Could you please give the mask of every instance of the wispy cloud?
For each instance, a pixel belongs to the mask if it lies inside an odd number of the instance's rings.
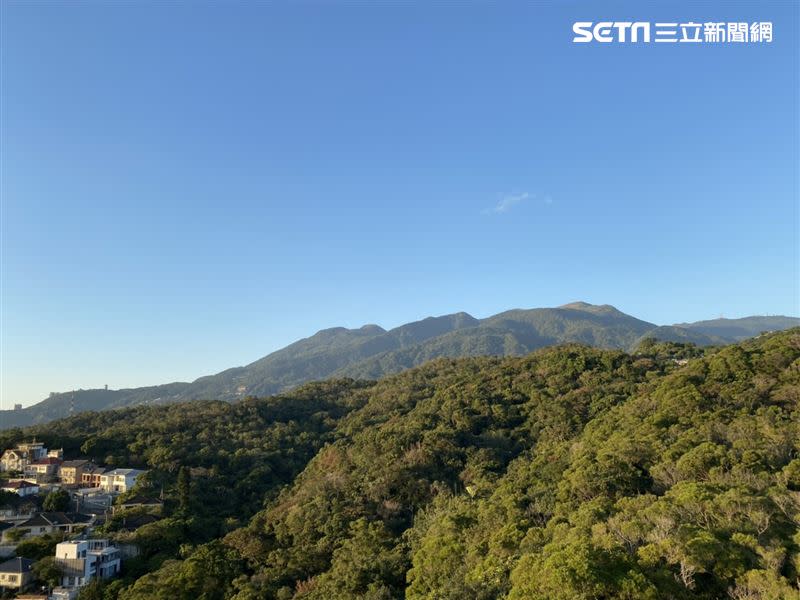
[[[531,203],[539,207],[552,205],[554,201],[553,197],[548,193],[542,194],[536,193],[523,192],[519,193],[506,194],[499,197],[495,204],[481,211],[483,215],[500,215],[508,212],[514,209],[523,203]]]
[[[524,192],[525,193],[507,195],[503,197],[497,202],[495,206],[485,212],[497,214],[506,213],[530,197],[530,193]]]

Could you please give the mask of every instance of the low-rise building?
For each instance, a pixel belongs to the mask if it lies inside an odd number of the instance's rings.
[[[0,509],[0,521],[16,521],[23,520],[32,516],[38,511],[38,504],[34,497],[30,497],[21,499],[17,502],[10,503]]]
[[[50,457],[46,457],[33,461],[24,467],[24,471],[25,477],[36,481],[40,483],[55,481],[58,473],[61,462],[61,458]]]
[[[0,458],[0,470],[5,471],[17,471],[21,472],[27,464],[29,464],[30,460],[27,452],[23,452],[15,449],[8,449],[10,450],[5,450]]]
[[[23,497],[30,496],[38,494],[40,489],[38,483],[24,480],[14,480],[12,481],[5,481],[0,484],[0,490],[11,492]]]
[[[85,471],[90,472],[92,464],[90,461],[83,459],[77,460],[70,460],[62,462],[59,468],[59,478],[63,484],[69,485],[82,484],[82,477]]]
[[[62,542],[56,545],[55,556],[55,562],[62,571],[61,586],[65,588],[72,588],[81,587],[87,584],[94,578],[109,578],[119,574],[121,562],[119,550],[104,539],[88,539]]]
[[[131,490],[140,476],[146,472],[138,469],[125,468],[107,471],[100,476],[100,487],[107,492],[120,493],[124,493]]]
[[[0,588],[5,589],[22,589],[28,585],[33,577],[31,572],[34,561],[23,557],[18,557],[6,561],[0,564]]]
[[[45,600],[76,600],[80,591],[80,588],[67,588],[59,586],[54,588],[53,588],[50,594]]]
[[[48,457],[48,451],[41,442],[34,441],[29,443],[21,443],[16,445],[15,448],[5,450],[0,458],[0,470],[5,471],[17,471],[22,472],[29,463]]]
[[[96,465],[90,463],[85,466],[81,475],[81,485],[84,487],[100,487],[102,475],[105,473],[105,469]]]
[[[78,528],[86,526],[91,520],[91,516],[79,513],[49,512],[42,512],[21,523],[16,526],[17,529],[26,531],[23,537],[31,537],[53,533],[59,531],[66,533],[74,533]]]

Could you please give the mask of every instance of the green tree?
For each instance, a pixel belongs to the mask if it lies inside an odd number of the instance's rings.
[[[191,474],[190,469],[186,466],[182,466],[178,473],[177,483],[179,504],[179,508],[182,512],[186,512],[189,510],[191,503]]]
[[[67,511],[70,506],[70,495],[65,489],[56,489],[47,494],[43,502],[43,510],[50,512],[60,512]]]
[[[94,579],[87,585],[81,588],[77,600],[105,600],[106,596],[105,592],[106,590],[106,582],[100,579]]]
[[[18,544],[15,550],[16,556],[25,557],[37,561],[44,558],[53,556],[55,550],[55,546],[64,539],[63,533],[58,533],[48,534],[41,536],[37,536],[23,541]]]
[[[36,561],[32,568],[33,575],[36,580],[50,587],[54,587],[59,585],[63,572],[61,568],[55,561],[54,556],[45,556]]]

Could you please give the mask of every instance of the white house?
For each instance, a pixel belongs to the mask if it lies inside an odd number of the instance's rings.
[[[147,472],[142,470],[124,468],[122,469],[116,469],[102,473],[100,476],[100,488],[107,492],[120,493],[124,493],[132,489],[135,484],[138,477]]]
[[[38,484],[29,481],[21,480],[15,480],[13,481],[9,481],[3,482],[0,486],[0,490],[18,494],[20,496],[24,497],[38,494],[40,489]]]
[[[65,588],[72,588],[81,587],[87,584],[94,578],[107,578],[112,577],[119,573],[121,563],[119,550],[105,539],[91,539],[89,540],[78,540],[62,542],[56,545],[55,556],[55,562],[62,569],[61,586]]]

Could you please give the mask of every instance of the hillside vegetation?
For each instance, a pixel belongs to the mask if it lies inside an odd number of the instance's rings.
[[[96,389],[54,394],[48,399],[19,411],[0,411],[0,428],[37,424],[89,410],[100,410],[201,399],[235,401],[247,396],[264,396],[289,390],[310,381],[336,377],[346,377],[375,379],[411,368],[440,357],[456,358],[478,356],[521,356],[540,348],[566,343],[578,343],[605,349],[633,350],[646,338],[708,346],[731,343],[769,331],[782,330],[800,325],[800,319],[785,317],[750,317],[742,319],[726,319],[660,327],[626,314],[611,306],[577,302],[559,307],[508,311],[483,319],[476,319],[463,312],[409,323],[387,331],[376,325],[367,325],[358,329],[334,328],[321,331],[242,367],[235,367],[190,383],[182,382],[139,388],[116,390]]]
[[[130,599],[391,599],[730,599],[796,600],[800,590],[800,332],[796,329],[709,351],[682,344],[647,341],[634,353],[569,345],[541,350],[520,358],[441,359],[374,383],[343,379],[306,386],[286,395],[231,404],[213,402],[130,409],[112,413],[95,413],[29,429],[4,432],[4,444],[29,436],[116,464],[131,464],[152,469],[143,485],[167,495],[167,518],[131,533],[108,532],[142,545],[142,558],[126,563],[124,579],[87,591],[85,597]]]

